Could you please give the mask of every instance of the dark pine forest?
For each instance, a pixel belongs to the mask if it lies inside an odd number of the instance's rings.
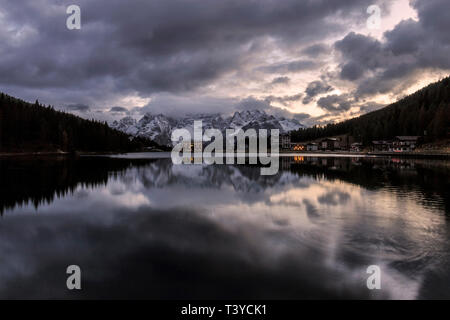
[[[336,123],[323,126],[316,126],[299,130],[291,133],[292,140],[300,142],[318,139],[319,138],[348,134],[354,137],[361,142],[368,144],[373,140],[386,140],[391,139],[396,136],[407,135],[424,136],[424,142],[430,142],[448,137],[449,132],[450,114],[450,76],[432,84],[384,108],[366,114],[359,117]]]
[[[37,101],[33,104],[15,98],[0,92],[0,152],[33,152],[44,151],[49,152],[61,150],[67,152],[81,151],[86,152],[104,152],[137,151],[146,146],[156,146],[156,144],[143,138],[131,138],[127,135],[111,128],[104,122],[83,119],[74,115],[60,111],[56,111],[53,107],[42,105]]]

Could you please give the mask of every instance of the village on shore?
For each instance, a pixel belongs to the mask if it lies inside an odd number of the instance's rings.
[[[425,144],[422,136],[396,136],[388,140],[374,140],[367,144],[364,144],[353,137],[349,135],[343,135],[332,137],[328,137],[305,142],[297,142],[291,141],[291,135],[288,133],[280,136],[280,151],[284,153],[296,152],[343,153],[382,154],[424,154],[437,155],[435,154],[449,155],[450,151],[448,147],[448,143],[443,143],[442,146],[438,144]]]

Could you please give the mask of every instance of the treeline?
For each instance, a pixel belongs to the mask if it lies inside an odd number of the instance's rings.
[[[111,152],[139,150],[146,146],[157,147],[156,143],[143,138],[131,138],[126,134],[111,128],[104,122],[83,119],[71,114],[55,110],[50,106],[42,106],[37,100],[34,104],[0,93],[0,152],[15,152],[60,151],[71,152],[75,151],[96,152]]]
[[[367,144],[374,140],[391,139],[396,136],[403,135],[411,135],[424,136],[424,141],[429,142],[448,137],[449,132],[450,114],[450,77],[447,77],[420,90],[386,107],[376,111],[368,113],[359,117],[334,124],[328,124],[324,126],[316,126],[304,129],[300,129],[291,133],[291,140],[299,142],[313,140],[320,138],[345,134],[349,134],[359,141]]]

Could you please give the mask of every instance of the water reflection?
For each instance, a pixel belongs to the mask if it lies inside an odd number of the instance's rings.
[[[149,159],[147,154],[138,159],[123,157],[88,157],[79,159],[5,160],[0,162],[2,196],[0,206],[4,216],[0,223],[0,298],[109,298],[126,297],[149,298],[450,298],[449,280],[450,232],[448,223],[449,207],[449,166],[447,162],[380,158],[318,158],[302,156],[281,158],[281,170],[276,176],[261,176],[257,166],[197,165],[172,165],[170,159]],[[79,264],[83,271],[83,291],[74,293],[65,289],[65,268],[70,264]],[[375,263],[382,268],[382,291],[370,291],[365,287],[366,267]]]

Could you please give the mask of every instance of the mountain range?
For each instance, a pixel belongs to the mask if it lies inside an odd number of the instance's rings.
[[[227,129],[241,129],[245,130],[249,128],[258,129],[279,129],[280,133],[284,133],[300,129],[305,127],[301,123],[294,119],[288,119],[268,114],[260,110],[245,110],[247,111],[236,112],[230,117],[224,117],[219,114],[193,114],[177,119],[160,114],[155,115],[147,112],[139,121],[129,116],[125,117],[118,121],[114,121],[111,125],[111,127],[118,130],[137,137],[144,137],[152,140],[161,145],[167,146],[171,145],[171,134],[174,129],[179,129],[184,128],[188,130],[192,133],[195,120],[202,120],[203,129],[215,128],[223,132]]]

